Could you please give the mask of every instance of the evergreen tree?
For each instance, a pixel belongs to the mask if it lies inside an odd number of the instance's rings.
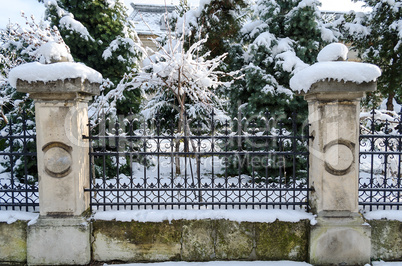
[[[127,21],[126,6],[119,0],[96,0],[90,1],[68,0],[56,0],[45,3],[47,8],[47,15],[53,25],[57,26],[66,44],[70,47],[71,53],[75,61],[84,63],[88,66],[100,72],[107,82],[101,87],[105,89],[105,93],[113,90],[120,81],[124,81],[124,74],[129,72],[134,68],[138,67],[138,60],[140,56],[137,43],[138,38],[134,30],[134,26]],[[125,91],[117,105],[117,113],[123,114],[127,114],[130,110],[138,112],[141,98],[141,94],[139,90],[133,88]]]
[[[240,30],[243,22],[242,17],[246,4],[246,0],[208,0],[200,2],[199,8],[182,12],[187,10],[185,2],[180,9],[179,17],[174,17],[176,23],[172,23],[179,34],[186,32],[186,37],[185,48],[187,49],[193,44],[201,39],[207,39],[207,42],[203,46],[202,52],[204,53],[209,52],[208,60],[214,58],[230,51],[232,45],[239,42],[240,38]],[[231,58],[227,57],[225,63],[231,65]],[[230,66],[229,70],[233,70]]]
[[[37,181],[37,171],[36,158],[31,158],[23,156],[17,156],[19,153],[36,152],[36,147],[34,139],[28,139],[25,148],[22,141],[12,140],[7,140],[7,136],[12,135],[35,135],[35,130],[34,101],[30,99],[26,93],[18,93],[15,88],[10,85],[9,74],[11,69],[17,66],[28,62],[37,61],[44,63],[44,58],[39,48],[44,44],[50,42],[58,43],[65,48],[66,53],[68,53],[68,48],[65,44],[57,28],[51,28],[46,22],[36,23],[34,19],[29,20],[23,13],[22,15],[26,20],[26,24],[24,29],[19,24],[9,24],[6,30],[0,30],[0,133],[4,138],[0,142],[0,150],[7,152],[12,152],[16,154],[15,156],[4,156],[0,159],[1,171],[9,173],[11,178],[22,183],[33,183]],[[25,176],[25,171],[32,174]],[[10,163],[12,158],[15,163]]]
[[[263,117],[266,112],[270,112],[272,116],[288,118],[293,111],[297,111],[300,118],[306,117],[307,112],[304,100],[294,94],[289,88],[289,81],[292,75],[309,64],[316,62],[316,57],[321,48],[327,44],[336,40],[334,34],[322,23],[318,7],[320,3],[316,0],[298,0],[294,1],[280,0],[258,0],[256,4],[251,6],[251,21],[242,28],[243,38],[241,43],[244,49],[238,49],[237,57],[233,54],[232,58],[236,58],[238,64],[243,64],[245,77],[242,81],[237,82],[228,93],[230,97],[232,114],[235,118],[240,110],[246,118],[257,117]]]
[[[345,15],[345,17],[337,22],[340,26],[342,32],[346,41],[352,43],[353,47],[357,50],[362,61],[378,65],[382,71],[382,75],[378,80],[377,88],[382,98],[387,98],[387,110],[393,110],[393,102],[394,96],[401,104],[402,100],[402,39],[402,0],[379,1],[375,0],[364,0],[366,7],[372,8],[372,12],[362,13],[351,12]]]
[[[235,46],[235,53],[229,54],[235,64],[243,66],[244,79],[237,80],[227,92],[230,102],[230,113],[235,122],[237,128],[241,128],[245,133],[258,130],[265,134],[284,132],[290,133],[295,130],[292,126],[292,119],[298,121],[296,134],[300,134],[303,122],[307,119],[307,104],[301,96],[297,96],[290,90],[289,85],[290,78],[298,71],[315,62],[320,49],[330,42],[337,41],[334,33],[322,21],[318,8],[320,4],[318,0],[257,0],[255,4],[250,6],[250,20],[241,28],[242,38],[240,45]],[[292,169],[286,169],[289,165],[284,158],[273,158],[278,167],[283,168],[279,171],[270,173],[271,177],[280,176],[280,173],[292,172]],[[268,150],[282,150],[291,149],[284,143],[278,143],[274,140],[262,147]],[[264,166],[259,169],[254,168],[261,176],[265,177]],[[246,169],[249,163],[240,164],[245,166],[244,173],[250,173],[251,169]],[[245,142],[243,149],[256,149]],[[239,160],[247,160],[247,158],[239,158]]]

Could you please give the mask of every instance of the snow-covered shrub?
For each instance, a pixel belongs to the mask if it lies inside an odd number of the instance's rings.
[[[51,21],[51,25],[57,26],[64,40],[69,47],[72,55],[75,61],[83,63],[101,73],[104,78],[104,83],[100,86],[102,96],[96,97],[90,107],[91,120],[97,120],[99,114],[99,110],[103,109],[103,112],[109,112],[111,116],[124,115],[130,112],[138,113],[140,104],[142,99],[141,91],[135,88],[124,91],[120,94],[115,91],[118,84],[126,82],[126,74],[138,68],[141,59],[140,42],[132,22],[127,19],[127,8],[122,0],[113,0],[107,1],[101,0],[85,1],[54,0],[50,1],[43,1],[47,9],[48,19]],[[106,98],[115,100],[115,102],[104,102]],[[109,93],[114,95],[114,97],[109,97]]]
[[[10,85],[9,78],[9,73],[11,69],[19,65],[27,62],[36,61],[46,63],[46,59],[43,52],[42,45],[52,42],[58,43],[64,48],[68,57],[68,48],[65,44],[57,28],[51,28],[47,22],[36,23],[33,17],[29,20],[23,13],[22,15],[26,20],[26,25],[23,27],[17,24],[9,24],[7,28],[0,31],[0,112],[0,134],[5,138],[10,135],[21,136],[25,134],[35,134],[34,104],[27,94],[23,93],[18,93],[15,88]],[[24,180],[24,175],[25,169],[30,173],[37,173],[36,158],[18,157],[13,158],[13,165],[11,165],[11,160],[10,156],[3,156],[0,163],[2,167],[2,172],[13,172],[20,182],[35,182],[37,175],[31,176],[30,180]],[[22,153],[35,152],[36,148],[34,139],[29,139],[24,150],[24,142],[20,140],[14,140],[11,146],[10,140],[4,139],[0,142],[0,149],[6,152]]]
[[[243,26],[240,33],[242,38],[236,52],[229,56],[236,59],[236,64],[241,65],[244,78],[235,82],[226,92],[230,102],[230,114],[232,118],[239,117],[246,121],[255,121],[258,128],[265,128],[265,117],[270,117],[275,122],[269,127],[278,128],[279,121],[284,123],[282,127],[289,131],[293,131],[291,120],[293,112],[296,116],[298,135],[307,117],[307,105],[303,98],[294,94],[289,85],[290,78],[296,73],[311,64],[315,63],[318,53],[326,44],[337,41],[337,35],[328,24],[323,22],[319,9],[320,2],[316,0],[298,0],[294,1],[278,0],[257,0],[251,5],[248,20]],[[291,172],[292,163],[286,163],[287,172]],[[243,128],[248,124],[242,123]],[[301,160],[299,165],[305,164]]]

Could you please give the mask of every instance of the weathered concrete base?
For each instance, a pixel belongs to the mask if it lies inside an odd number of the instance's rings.
[[[28,227],[27,244],[27,261],[29,265],[82,265],[87,264],[91,261],[90,225],[85,219],[80,217],[56,218],[42,218],[40,217],[36,223]]]
[[[332,215],[320,216],[317,219],[318,224],[312,227],[310,237],[310,263],[314,265],[363,265],[370,263],[371,241],[371,230],[370,225],[366,224],[362,218],[357,214],[351,213],[350,216],[337,216],[334,212]]]

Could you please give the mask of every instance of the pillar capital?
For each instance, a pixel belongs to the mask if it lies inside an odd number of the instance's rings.
[[[103,77],[96,71],[81,64],[70,62],[61,62],[49,64],[42,64],[35,62],[22,65],[12,70],[10,74],[11,78],[11,82],[16,88],[18,92],[29,93],[30,97],[35,100],[57,100],[90,99],[91,96],[98,95],[100,92],[99,87]],[[35,73],[34,75],[30,75],[29,73]]]
[[[100,91],[99,90],[100,83],[93,83],[86,79],[82,80],[79,76],[78,78],[72,78],[45,82],[43,81],[30,82],[23,80],[18,79],[16,84],[17,86],[17,91],[25,93],[29,93],[29,97],[37,101],[51,101],[82,100],[87,101],[91,100],[93,95],[99,95]]]
[[[324,102],[335,101],[350,101],[359,100],[364,97],[366,92],[371,92],[376,90],[376,82],[373,81],[369,82],[357,83],[349,81],[322,80],[312,84],[310,89],[306,92],[299,93],[304,96],[305,100],[309,102],[314,101],[320,101]]]

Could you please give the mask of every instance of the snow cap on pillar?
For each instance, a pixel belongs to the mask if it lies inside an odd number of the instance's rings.
[[[44,44],[36,51],[35,56],[40,62],[33,62],[21,65],[16,67],[10,71],[9,78],[10,84],[20,92],[30,93],[31,97],[34,94],[51,92],[55,94],[66,93],[82,93],[88,95],[99,95],[99,86],[102,81],[102,76],[99,72],[80,63],[73,62],[72,57],[65,45],[54,42],[49,42]],[[68,80],[70,82],[64,82]]]
[[[343,44],[339,43],[332,43],[323,48],[319,53],[317,57],[317,61],[319,62],[338,61],[346,61],[347,59],[348,51],[349,51],[347,47]]]
[[[357,84],[367,85],[369,83],[374,83],[381,74],[381,70],[376,66],[372,64],[343,61],[347,59],[348,48],[344,44],[336,43],[332,43],[322,49],[317,58],[318,62],[296,73],[290,80],[290,86],[293,91],[302,94],[315,92],[317,88],[314,84],[324,81],[334,81],[340,83],[345,83],[349,82]],[[375,86],[357,86],[363,91],[375,91]],[[336,90],[339,91],[346,87],[341,86]]]

